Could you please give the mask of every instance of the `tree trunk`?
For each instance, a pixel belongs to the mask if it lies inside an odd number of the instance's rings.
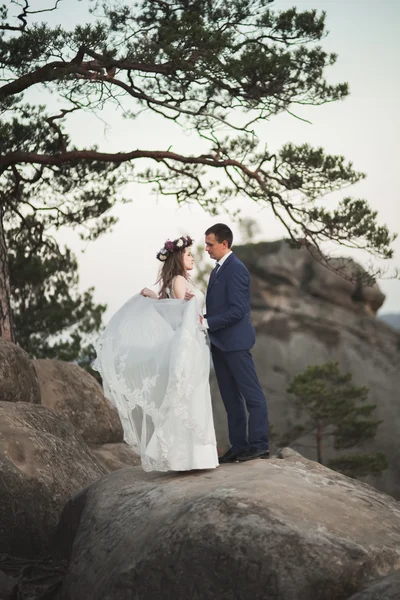
[[[323,419],[318,419],[316,435],[317,457],[317,461],[321,464],[323,464],[322,455],[322,445],[323,423]]]
[[[9,271],[8,257],[3,224],[3,210],[0,204],[0,336],[6,340],[15,343],[15,333],[10,302],[11,296],[11,291]]]

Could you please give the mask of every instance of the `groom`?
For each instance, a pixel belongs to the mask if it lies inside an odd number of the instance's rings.
[[[250,278],[247,268],[232,252],[233,233],[226,224],[215,224],[205,232],[205,242],[206,250],[211,258],[217,260],[216,265],[210,276],[206,299],[206,314],[202,324],[208,328],[214,367],[220,391],[227,414],[231,448],[219,460],[220,464],[269,457],[268,442],[268,420],[266,400],[255,370],[255,366],[250,351],[255,342],[255,332],[250,320]],[[246,408],[249,416],[247,424]]]

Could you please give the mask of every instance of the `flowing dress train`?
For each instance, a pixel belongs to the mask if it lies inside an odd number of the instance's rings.
[[[209,383],[210,353],[207,345],[205,332],[201,330],[199,318],[204,302],[204,294],[192,286],[195,297],[188,302],[174,299],[156,300],[135,295],[112,317],[96,345],[97,358],[93,367],[101,373],[105,395],[117,408],[123,427],[125,440],[140,456],[143,469],[147,471],[176,471],[214,468],[218,466],[218,460]]]

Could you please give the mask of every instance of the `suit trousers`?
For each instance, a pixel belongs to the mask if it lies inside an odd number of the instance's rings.
[[[252,356],[250,350],[244,350],[228,352],[224,351],[211,344],[211,349],[214,367],[221,395],[227,414],[230,445],[237,451],[249,450],[249,447],[268,450],[268,417],[266,400],[261,386],[257,376]],[[248,423],[247,418],[246,409],[248,414]]]

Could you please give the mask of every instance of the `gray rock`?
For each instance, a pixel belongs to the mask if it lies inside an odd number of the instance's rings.
[[[111,472],[129,466],[136,466],[141,464],[140,457],[125,443],[115,443],[111,444],[105,444],[97,446],[91,446],[91,450],[100,464],[104,467],[107,472]]]
[[[102,387],[88,372],[76,365],[56,360],[43,359],[32,361],[39,379],[41,392],[41,403],[45,406],[68,419],[74,426],[88,444],[104,444],[123,441],[122,427],[115,407],[105,398]]]
[[[278,296],[290,298],[302,294],[323,300],[331,304],[362,314],[374,315],[384,302],[385,296],[377,284],[367,285],[367,278],[365,270],[351,259],[347,258],[336,258],[328,260],[329,268],[313,257],[312,253],[305,248],[293,249],[287,242],[283,241],[265,242],[243,246],[235,246],[235,252],[253,274],[261,280],[262,284],[258,290],[254,289],[254,303],[265,300],[269,293]]]
[[[67,420],[42,406],[25,403],[0,402],[0,552],[16,556],[34,556],[40,553],[49,551],[52,536],[57,526],[61,511],[67,499],[74,493],[100,478],[105,473],[79,434]]]
[[[391,574],[375,582],[371,585],[361,592],[353,596],[348,600],[400,600],[400,571]]]
[[[295,456],[297,456],[301,457],[302,455],[293,449],[289,447],[283,447],[285,448],[280,448],[276,453],[275,457],[277,458],[284,459]]]
[[[57,591],[62,583],[63,577],[66,567],[65,562],[55,561],[51,556],[43,557],[37,557],[33,559],[23,557],[14,557],[2,554],[0,558],[0,600],[56,600],[57,596]]]
[[[0,338],[0,401],[16,402],[20,401],[32,403],[40,403],[40,389],[38,380],[28,354],[19,347]]]
[[[12,594],[14,589],[16,588],[17,582],[14,578],[8,576],[2,571],[0,571],[0,600],[12,600]]]
[[[298,456],[285,459],[256,460],[246,464],[225,465],[215,470],[194,473],[148,474],[135,467],[114,472],[75,496],[67,503],[61,518],[56,540],[60,556],[68,559],[68,568],[58,600],[89,598],[93,600],[153,600],[158,597],[167,600],[233,600],[346,600],[379,575],[400,567],[400,507],[395,500],[362,483],[354,481]]]

